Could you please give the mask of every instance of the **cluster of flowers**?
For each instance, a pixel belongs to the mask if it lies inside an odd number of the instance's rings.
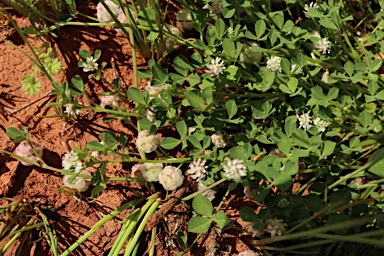
[[[307,131],[312,127],[312,123],[315,125],[319,132],[325,132],[326,128],[328,127],[330,123],[317,117],[316,119],[312,121],[312,117],[310,115],[310,111],[306,112],[308,113],[304,113],[301,115],[296,115],[299,122],[299,128],[303,128],[306,132]]]
[[[84,166],[78,155],[75,151],[72,150],[68,153],[64,154],[62,161],[63,168],[67,170],[70,169],[74,169],[74,172],[72,174],[64,175],[63,180],[64,185],[70,188],[72,188],[82,192],[86,191],[89,188],[90,184],[89,180],[83,177],[77,175],[80,175],[78,174],[89,176],[91,176],[91,174]],[[72,177],[75,176],[75,178]]]
[[[29,161],[37,162],[39,157],[41,158],[43,155],[43,147],[42,147],[37,143],[33,141],[29,141],[25,140],[26,141],[23,141],[17,146],[15,150],[15,154],[22,157],[31,160]],[[20,163],[25,166],[31,166],[32,164],[28,162],[21,160],[19,160]]]
[[[286,231],[287,224],[283,223],[283,220],[274,218],[276,219],[269,219],[266,224],[265,228],[261,230],[258,230],[253,228],[253,224],[250,224],[247,229],[248,232],[252,234],[252,237],[256,237],[259,238],[263,237],[264,233],[265,232],[270,233],[270,236],[273,237],[279,236],[283,235]]]

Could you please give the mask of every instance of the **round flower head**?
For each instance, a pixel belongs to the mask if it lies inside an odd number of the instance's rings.
[[[77,176],[72,182],[72,183],[69,182],[70,178],[74,175],[76,175],[77,174],[73,174],[71,175],[65,175],[63,178],[63,184],[68,187],[74,189],[78,190],[78,191],[82,192],[86,191],[89,187],[90,186],[90,182],[85,179],[85,178]],[[91,173],[87,170],[84,170],[79,173],[85,175],[90,175],[91,177]]]
[[[160,138],[156,135],[150,135],[148,130],[144,130],[139,133],[136,141],[136,145],[138,149],[145,152],[146,153],[150,153],[156,150],[160,143]]]
[[[251,64],[255,62],[259,62],[263,56],[261,52],[255,52],[252,50],[252,46],[257,46],[259,45],[255,42],[249,42],[248,44],[244,44],[243,46],[243,50],[240,54],[239,56],[239,60],[246,63]]]
[[[205,178],[207,173],[207,169],[206,171],[207,166],[205,166],[206,162],[206,160],[202,160],[202,158],[197,159],[199,160],[194,159],[194,161],[189,165],[189,169],[187,170],[187,174],[188,174],[194,179],[197,181],[198,181]]]
[[[261,238],[263,236],[264,232],[263,230],[258,230],[253,227],[253,223],[249,225],[248,224],[247,231],[252,234],[252,238],[253,237]]]
[[[282,58],[280,57],[274,56],[270,58],[267,62],[267,68],[272,71],[275,72],[277,71],[280,72],[282,71],[281,66],[281,60]]]
[[[213,144],[218,148],[223,148],[227,146],[228,142],[228,136],[226,132],[224,131],[219,131],[214,134],[211,135],[211,139]]]
[[[104,108],[108,105],[113,106],[111,107],[117,108],[119,105],[118,100],[119,102],[119,97],[113,95],[110,95],[106,96],[101,96],[100,101],[101,101],[100,105],[103,109]]]
[[[37,161],[37,158],[34,152],[34,149],[40,158],[43,154],[43,149],[38,143],[31,141],[30,140],[30,144],[28,141],[23,141],[16,147],[15,152],[15,154],[19,156],[23,157],[35,162]],[[29,163],[21,160],[19,160],[20,163],[25,166],[30,166],[33,165]]]
[[[78,157],[78,153],[73,150],[72,150],[68,153],[64,154],[63,158],[62,159],[62,165],[64,169],[71,169],[72,167],[76,167],[80,161]]]
[[[306,112],[308,113],[304,113],[301,115],[300,116],[296,114],[297,118],[299,121],[299,128],[303,128],[306,132],[307,131],[312,127],[311,122],[312,124],[312,117],[310,115],[310,111]]]
[[[225,158],[226,162],[223,167],[224,171],[224,176],[228,178],[229,179],[236,181],[234,182],[238,182],[242,179],[240,178],[247,176],[247,169],[242,160],[237,159],[233,159]]]
[[[184,9],[179,10],[177,14],[177,20],[182,28],[187,30],[191,30],[193,29],[192,22],[192,16],[190,11],[188,8],[184,8]]]
[[[111,22],[115,21],[113,19],[107,10],[101,2],[100,1],[97,5],[96,10],[97,8],[97,18],[100,22],[109,23],[107,22]],[[113,1],[107,0],[103,2],[108,6],[108,7],[112,13],[116,16],[118,15],[119,10],[119,6],[114,3]]]
[[[144,163],[141,168],[141,172],[146,181],[150,182],[154,182],[159,181],[159,175],[160,173],[163,169],[163,164],[159,163]]]
[[[178,37],[182,37],[183,35],[181,31],[178,28],[174,26],[169,24],[165,24],[163,27],[163,30],[168,32],[173,35]],[[179,42],[175,39],[166,36],[165,38],[165,42],[166,50],[169,51],[173,50],[174,48],[178,43]]]
[[[165,190],[171,191],[176,189],[182,185],[184,180],[184,176],[182,175],[181,170],[175,167],[171,166],[167,166],[160,172],[159,177],[159,181]]]
[[[156,86],[151,86],[151,83],[150,80],[145,88],[148,92],[150,95],[155,96],[159,94],[164,88],[164,86],[160,86],[154,87]]]
[[[131,170],[131,178],[144,178],[142,173],[143,165],[142,163],[138,163],[134,165]],[[137,184],[141,186],[144,185],[144,182],[136,182]]]

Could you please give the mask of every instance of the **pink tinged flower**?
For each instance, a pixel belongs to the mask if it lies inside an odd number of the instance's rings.
[[[96,9],[97,11],[97,19],[101,22],[107,23],[115,21],[101,2],[100,1],[97,5]],[[119,6],[114,3],[113,1],[107,0],[103,2],[108,6],[108,7],[113,14],[113,15],[117,16],[119,11]]]
[[[38,160],[34,151],[36,151],[37,155],[41,158],[43,155],[43,147],[41,147],[38,143],[31,141],[30,142],[26,141],[22,141],[16,148],[15,150],[15,154],[19,156],[23,157],[35,162],[38,161]],[[30,166],[33,164],[20,160],[19,161],[20,163],[25,166]]]
[[[251,250],[246,250],[248,251],[241,252],[237,255],[239,256],[261,256],[262,254],[255,252]]]
[[[202,195],[206,197],[211,201],[214,199],[217,192],[216,191],[212,189],[208,189],[201,193],[201,195]],[[200,179],[197,183],[197,191],[200,191],[206,188],[207,186],[203,184],[201,180]]]
[[[163,187],[165,190],[172,191],[176,189],[182,185],[184,180],[184,176],[182,175],[181,170],[175,167],[171,166],[167,166],[160,172],[159,177],[159,182]]]
[[[144,178],[142,171],[144,165],[142,163],[138,163],[134,165],[131,170],[131,178]],[[142,182],[135,182],[139,185],[142,186],[146,183]]]
[[[78,191],[82,192],[86,191],[89,187],[91,183],[85,178],[78,176],[71,181],[73,182],[70,182],[70,180],[75,174],[76,173],[72,174],[66,175],[63,177],[63,184],[67,187],[78,190]],[[87,170],[86,169],[82,171],[79,173],[83,175],[87,175],[91,176],[91,173]]]

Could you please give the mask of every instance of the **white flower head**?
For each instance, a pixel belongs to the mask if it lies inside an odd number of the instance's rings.
[[[313,122],[313,123],[317,128],[319,132],[324,132],[329,125],[329,122],[328,122],[324,120],[319,119],[321,118],[316,118]]]
[[[127,24],[127,16],[125,14],[123,9],[121,8],[119,8],[117,16],[117,18],[122,25]],[[138,20],[137,14],[130,8],[129,9],[129,10],[131,14],[134,21],[137,22]],[[115,28],[115,31],[119,33],[123,33],[121,29],[117,28]]]
[[[261,238],[264,234],[264,230],[258,230],[253,227],[253,224],[255,223],[253,223],[249,225],[248,224],[247,231],[248,232],[252,234],[252,238],[253,237]]]
[[[327,68],[326,70],[323,74],[321,80],[322,82],[327,83],[328,83],[328,80],[330,76],[329,71]]]
[[[107,23],[115,21],[113,19],[107,10],[101,2],[100,1],[97,5],[96,10],[97,8],[97,18],[100,22]],[[119,10],[119,6],[117,5],[112,1],[108,0],[104,1],[104,2],[108,7],[112,13],[116,16],[118,15]]]
[[[308,131],[311,126],[312,128],[311,122],[312,124],[312,117],[310,115],[310,111],[306,112],[308,113],[304,113],[301,115],[300,116],[296,114],[297,118],[299,121],[299,128],[303,128],[306,131]]]
[[[303,73],[303,69],[299,66],[297,64],[293,64],[292,66],[291,64],[291,74],[298,75],[302,74]]]
[[[118,108],[119,106],[119,97],[114,95],[109,95],[105,96],[101,96],[100,101],[101,101],[100,104],[101,107],[104,108],[108,105],[113,106],[111,107]]]
[[[214,58],[216,59],[212,59],[210,64],[206,64],[206,73],[210,74],[212,76],[218,76],[221,74],[223,74],[223,72],[226,68],[224,64],[224,61],[219,57]]]
[[[246,63],[251,64],[255,62],[259,62],[261,59],[263,55],[261,52],[255,52],[252,50],[252,46],[257,46],[259,45],[255,42],[248,42],[248,44],[244,44],[243,46],[243,50],[240,54],[239,56],[239,60]]]
[[[147,85],[144,89],[148,91],[148,93],[152,96],[157,96],[164,88],[164,86],[151,86],[151,81],[149,81]]]
[[[98,65],[97,60],[96,60],[91,56],[92,57],[87,57],[85,61],[86,62],[83,62],[81,67],[83,67],[83,72],[92,72],[98,69]]]
[[[76,105],[74,104],[68,103],[63,106],[64,108],[64,113],[68,115],[66,116],[73,117],[74,117],[81,113],[81,108],[76,107]],[[80,106],[81,104],[81,103],[78,99],[77,101]]]
[[[239,256],[261,256],[262,254],[255,252],[251,250],[246,250],[248,251],[241,252],[237,255]]]
[[[318,2],[311,2],[309,5],[307,4],[304,5],[304,13],[307,18],[311,18],[310,17],[307,12],[311,9],[319,9],[319,7],[317,3]]]
[[[138,149],[145,152],[146,153],[150,153],[156,150],[157,148],[160,144],[160,138],[156,135],[151,135],[148,130],[144,130],[139,133],[136,141],[136,145]]]
[[[142,171],[143,169],[144,164],[140,163],[138,163],[134,165],[131,170],[131,178],[144,178]],[[145,184],[144,182],[137,182],[135,183],[141,186]]]
[[[15,151],[16,156],[17,155],[23,157],[35,162],[38,160],[36,156],[34,151],[36,151],[37,155],[40,157],[44,156],[43,155],[43,147],[41,147],[38,143],[31,141],[29,142],[25,140],[21,142],[20,143],[16,148]],[[30,166],[33,164],[20,160],[19,161],[20,163],[25,166]]]
[[[149,107],[146,111],[144,115],[149,121],[154,122],[156,121],[156,109],[152,108],[154,107]]]
[[[89,181],[82,177],[77,176],[70,184],[69,180],[74,174],[68,174],[70,175],[65,175],[63,178],[63,184],[68,187],[71,188],[75,189],[81,192],[82,192],[86,191],[89,187],[91,183]],[[81,170],[80,174],[85,175],[90,175],[91,177],[91,173],[87,170],[86,169],[82,171]]]
[[[268,223],[266,228],[265,230],[272,235],[270,236],[273,237],[280,236],[285,233],[287,224],[281,222],[284,222],[280,219],[271,219],[266,223]]]
[[[191,30],[193,29],[192,22],[192,16],[190,11],[188,8],[184,8],[180,10],[179,10],[177,14],[177,20],[182,28],[187,30]]]
[[[211,201],[214,199],[217,192],[215,190],[209,189],[200,194],[206,197]],[[197,187],[197,191],[200,191],[206,188],[207,186],[203,184],[201,180],[200,179],[197,183],[197,186],[195,186],[195,190]]]
[[[145,163],[141,166],[140,170],[142,174],[146,181],[150,182],[154,182],[159,181],[159,175],[163,168],[163,164],[159,163]]]
[[[280,72],[282,71],[281,66],[281,59],[283,58],[276,56],[272,56],[267,62],[267,68],[272,71],[275,72],[277,71]]]
[[[206,160],[204,160],[201,158],[197,159],[199,160],[194,159],[194,161],[189,165],[189,169],[187,170],[187,174],[188,174],[194,179],[197,181],[198,181],[205,178],[207,173],[207,166],[205,166],[206,162]]]
[[[236,182],[240,182],[241,178],[247,176],[247,169],[242,160],[238,159],[233,159],[227,158],[225,159],[226,163],[223,166],[224,172],[224,176],[229,179],[233,180]]]
[[[172,191],[176,189],[182,185],[184,180],[184,176],[182,175],[181,170],[175,167],[171,166],[167,166],[160,172],[159,177],[159,182],[163,187],[165,190]]]
[[[76,152],[72,149],[71,151],[65,154],[64,155],[62,159],[62,165],[64,169],[70,169],[74,167],[78,167],[81,163],[80,159],[79,161],[78,153]]]
[[[221,0],[212,0],[210,4],[207,4],[203,6],[203,9],[208,9],[210,12],[210,17],[216,20],[219,16],[223,12],[224,8],[222,3]]]
[[[333,45],[328,39],[329,38],[321,38],[321,39],[314,43],[314,45],[315,49],[319,51],[320,53],[325,54],[329,54],[331,49]]]
[[[213,144],[218,148],[223,148],[227,146],[229,141],[229,140],[228,136],[226,132],[222,130],[219,131],[211,135],[211,139]]]

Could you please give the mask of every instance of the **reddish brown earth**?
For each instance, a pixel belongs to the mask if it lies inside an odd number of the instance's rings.
[[[83,149],[87,141],[98,140],[98,134],[104,131],[111,131],[117,134],[126,134],[132,145],[135,135],[129,128],[118,121],[103,123],[102,118],[106,116],[82,110],[77,123],[65,123],[62,118],[41,118],[41,116],[57,115],[56,110],[45,106],[56,99],[48,94],[53,88],[46,78],[39,76],[43,84],[40,94],[27,96],[21,89],[21,80],[23,76],[31,73],[31,62],[13,46],[3,40],[7,37],[8,41],[16,45],[28,53],[28,48],[16,33],[10,36],[0,33],[0,123],[0,148],[13,152],[16,146],[6,134],[6,128],[28,126],[31,139],[41,144],[45,149],[43,158],[47,164],[61,169],[61,158],[73,145]],[[110,212],[134,198],[131,188],[136,187],[132,182],[114,182],[108,183],[107,189],[92,201],[86,199],[90,194],[90,190],[85,193],[82,201],[58,188],[63,187],[61,174],[35,167],[25,167],[9,156],[0,154],[0,206],[8,203],[7,198],[25,199],[29,197],[33,201],[38,201],[41,208],[48,208],[54,214],[49,217],[59,242],[60,251],[64,251],[98,221]],[[81,48],[93,52],[98,49],[102,50],[101,60],[109,63],[105,70],[105,76],[111,82],[116,76],[121,78],[121,86],[125,89],[132,85],[132,71],[131,50],[128,40],[122,35],[117,35],[113,29],[93,27],[63,27],[58,31],[59,39],[53,39],[52,45],[63,65],[63,72],[56,78],[58,82],[71,79],[76,74],[81,75],[87,86],[87,93],[96,103],[101,92],[108,90],[102,83],[88,80],[86,75],[76,66],[79,59],[78,53]],[[218,234],[212,229],[209,233],[202,236],[188,255],[210,255],[209,251],[214,252],[213,245],[219,247],[212,255],[235,255],[239,252],[250,249],[251,236],[234,229],[227,229]],[[186,204],[176,206],[158,226],[158,234],[157,255],[175,255],[171,251],[179,249],[166,246],[174,239],[175,230],[185,232],[189,219],[192,215],[190,206]],[[126,211],[103,226],[76,250],[72,255],[106,255],[113,244],[119,232],[122,220],[126,215]],[[246,224],[239,218],[239,210],[246,206],[252,206],[256,211],[257,204],[246,199],[240,189],[228,198],[222,207],[236,226],[245,228]],[[39,241],[32,240],[23,251],[23,255],[51,255],[48,244],[43,240]],[[113,163],[107,166],[107,176],[130,177],[130,164]],[[42,40],[31,36],[29,40],[34,47],[41,44]],[[19,26],[28,26],[27,20],[14,16]],[[19,241],[7,251],[7,255],[14,255]],[[144,241],[141,245],[143,254],[148,244]],[[110,64],[113,57],[116,69],[115,71]],[[190,234],[189,240],[191,243],[196,236]],[[83,97],[82,104],[88,104]],[[95,11],[93,6],[89,11]],[[151,234],[146,233],[147,238]]]

